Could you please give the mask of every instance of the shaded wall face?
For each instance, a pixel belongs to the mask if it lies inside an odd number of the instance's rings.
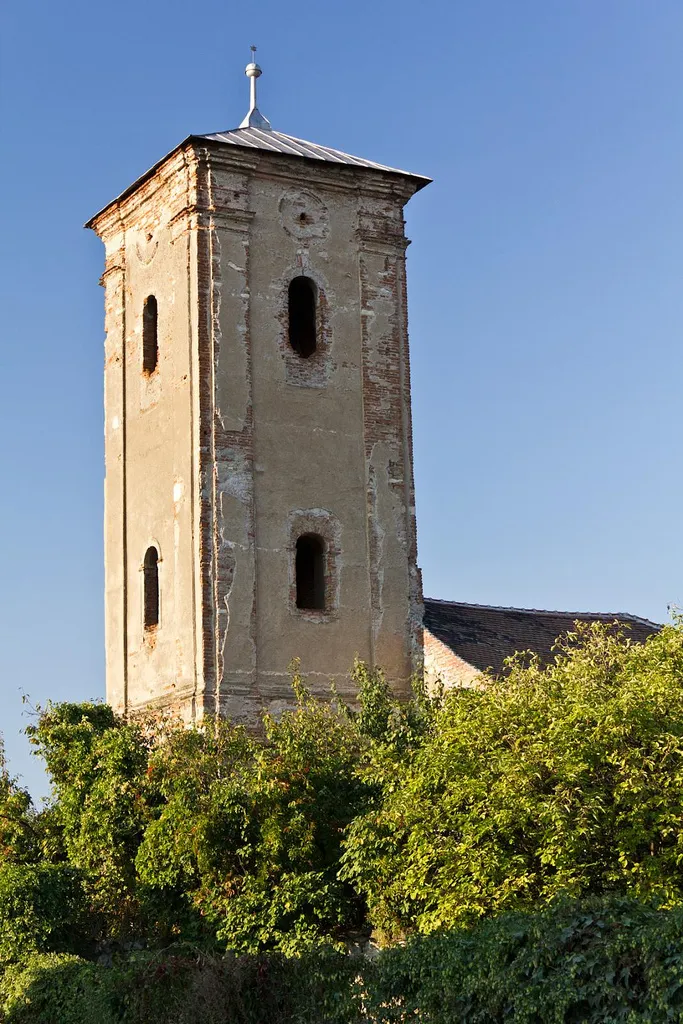
[[[191,543],[191,409],[187,271],[189,235],[185,232],[176,238],[170,225],[162,223],[156,228],[157,248],[150,262],[139,265],[128,275],[126,347],[129,385],[126,391],[127,419],[127,561],[129,583],[128,610],[129,702],[133,707],[167,696],[174,703],[194,687],[194,611],[192,599],[193,557]],[[143,558],[150,545],[158,551],[159,619],[157,627],[145,630],[143,620],[144,581]],[[152,374],[142,371],[142,319],[145,300],[150,293],[156,297],[158,314],[158,363]],[[134,266],[138,259],[137,232],[132,231],[127,242],[127,266]]]
[[[194,585],[195,561],[192,540],[193,435],[191,342],[193,318],[188,290],[189,256],[193,238],[187,221],[173,218],[186,204],[187,181],[180,165],[172,176],[131,207],[114,232],[105,234],[107,265],[104,282],[106,307],[105,420],[105,542],[107,699],[119,710],[168,705],[190,719],[193,713],[192,700],[196,682]],[[145,553],[154,547],[158,558],[158,623],[147,630],[144,623]],[[158,359],[153,369],[145,369],[143,354],[143,313],[150,295],[155,298]]]
[[[215,670],[220,708],[232,717],[250,722],[263,702],[275,709],[291,699],[287,666],[296,657],[314,689],[326,694],[332,680],[348,691],[348,673],[355,656],[383,667],[398,689],[404,689],[420,656],[420,598],[414,535],[402,206],[406,196],[361,193],[354,181],[340,182],[329,171],[317,174],[302,163],[301,178],[292,175],[291,164],[261,162],[256,174],[215,166],[209,179],[216,215],[210,233],[215,489],[211,510],[216,575]],[[324,541],[325,602],[322,611],[296,607],[296,539],[308,533]],[[288,294],[291,280],[301,274],[311,282],[316,298],[316,351],[304,359],[291,344]]]

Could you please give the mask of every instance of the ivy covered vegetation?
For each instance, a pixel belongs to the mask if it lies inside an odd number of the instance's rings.
[[[266,715],[259,740],[224,721],[187,731],[171,721],[126,722],[102,704],[60,704],[44,708],[28,732],[52,779],[53,798],[38,810],[0,761],[0,1019],[8,1024],[111,1022],[246,1024],[422,1020],[432,1022],[683,1021],[683,628],[675,623],[640,645],[599,624],[581,628],[558,647],[555,663],[546,669],[522,655],[503,676],[478,688],[428,696],[418,688],[408,704],[395,701],[381,676],[357,665],[358,708],[313,699],[298,674],[292,678],[297,707],[276,721]]]

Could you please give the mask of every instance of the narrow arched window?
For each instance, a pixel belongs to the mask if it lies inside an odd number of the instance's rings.
[[[143,608],[144,620],[144,627],[146,631],[155,629],[159,622],[159,597],[158,552],[155,547],[149,547],[145,553],[143,566],[144,584]]]
[[[289,343],[296,353],[303,358],[309,358],[317,349],[316,322],[317,290],[314,282],[308,278],[300,276],[292,279],[289,286],[288,301]]]
[[[295,567],[296,583],[296,604],[299,609],[325,610],[325,544],[322,537],[312,534],[307,534],[298,538],[296,545]]]
[[[145,300],[143,308],[143,371],[147,374],[151,374],[156,370],[158,359],[158,304],[154,295],[150,295]]]

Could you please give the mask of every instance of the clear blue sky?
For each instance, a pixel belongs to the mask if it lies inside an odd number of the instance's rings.
[[[4,500],[0,504],[0,724],[12,766],[38,794],[45,785],[22,737],[21,690],[35,702],[103,697],[102,479],[103,248],[81,224],[186,135],[236,127],[246,110],[248,44],[259,45],[261,108],[279,130],[435,178],[408,206],[410,312],[419,549],[427,596],[503,605],[635,613],[663,621],[669,603],[683,603],[683,554],[678,516],[683,508],[683,4],[678,0],[348,0],[344,4],[146,0],[99,3],[24,0],[4,10],[1,41],[2,149],[0,464]]]

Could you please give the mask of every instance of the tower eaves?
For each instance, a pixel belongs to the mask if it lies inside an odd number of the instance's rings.
[[[372,161],[276,131],[240,126],[239,128],[195,137],[210,141],[228,144],[240,147],[256,149],[286,155],[375,170],[411,178],[420,181],[418,188],[426,186],[432,179]]]

